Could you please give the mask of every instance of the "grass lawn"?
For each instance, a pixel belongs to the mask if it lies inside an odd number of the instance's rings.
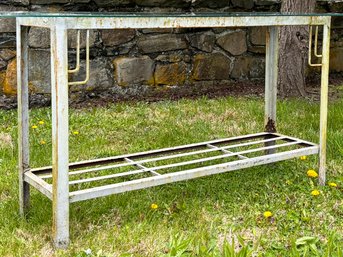
[[[251,250],[258,256],[343,256],[343,100],[330,103],[328,141],[328,182],[336,183],[337,187],[328,186],[320,187],[317,180],[306,176],[309,169],[317,170],[318,156],[310,156],[305,160],[291,160],[168,185],[72,204],[70,210],[71,244],[68,250],[54,252],[51,243],[51,202],[35,190],[31,192],[31,208],[27,221],[18,216],[17,137],[17,111],[0,111],[0,256],[235,256],[232,251],[241,252],[241,256],[248,256]],[[182,100],[175,102],[120,104],[104,108],[70,110],[70,160],[75,161],[203,141],[263,131],[263,102],[261,98],[235,98],[227,97],[215,99]],[[317,142],[319,133],[319,104],[301,100],[288,100],[278,102],[278,129],[281,133]],[[49,165],[51,158],[51,117],[49,108],[30,110],[31,126],[38,126],[30,129],[31,153],[31,163],[33,167]],[[320,195],[312,197],[311,192],[316,189],[320,191]],[[269,210],[273,217],[265,218],[263,214]],[[156,204],[158,208],[152,209],[151,204]]]

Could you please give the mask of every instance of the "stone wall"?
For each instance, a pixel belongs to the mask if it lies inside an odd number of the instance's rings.
[[[152,90],[194,85],[207,85],[214,82],[225,83],[235,80],[252,79],[264,79],[265,28],[260,27],[251,28],[221,29],[216,28],[200,29],[182,29],[102,30],[92,30],[90,36],[91,53],[90,70],[90,81],[84,86],[71,86],[72,96],[93,95],[109,92],[118,95],[132,95],[143,94]],[[15,11],[20,10],[61,12],[66,11],[126,11],[149,12],[208,11],[279,11],[281,0],[127,0],[19,0],[1,0],[0,5],[0,11]],[[30,69],[29,84],[31,92],[39,94],[50,94],[50,74],[49,31],[38,28],[31,28],[29,32],[29,46]],[[0,19],[0,94],[14,95],[16,91],[15,24],[13,20]],[[334,27],[332,45],[331,72],[343,72],[343,19],[335,19],[333,23]],[[343,1],[318,1],[317,9],[321,12],[343,12]],[[69,57],[70,67],[75,64],[76,31],[69,31]],[[70,80],[83,80],[85,75],[84,69],[85,45],[85,33],[82,37],[81,66],[81,73],[70,76]]]

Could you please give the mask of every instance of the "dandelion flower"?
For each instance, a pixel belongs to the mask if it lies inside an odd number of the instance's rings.
[[[33,125],[32,128],[33,129],[37,129],[39,127],[37,125]]]
[[[333,182],[331,182],[327,184],[331,187],[335,187],[336,189],[337,185],[337,184]]]
[[[44,121],[40,120],[42,121],[39,121],[39,124],[42,125],[44,124]]]
[[[45,145],[46,143],[46,141],[42,140],[40,142],[41,145]]]
[[[263,215],[265,218],[269,218],[273,216],[272,212],[268,211],[265,211],[263,214]]]
[[[318,173],[315,171],[311,169],[312,170],[308,170],[307,173],[307,175],[312,178],[314,178],[318,177]]]
[[[320,191],[316,190],[313,190],[311,193],[312,196],[316,196],[320,195]]]
[[[305,161],[303,160],[307,160],[307,156],[302,156],[301,155],[300,160]]]
[[[73,132],[74,135],[78,135],[79,133],[79,131],[73,131]]]
[[[151,205],[151,209],[157,209],[158,207],[158,205],[154,203],[152,204]]]

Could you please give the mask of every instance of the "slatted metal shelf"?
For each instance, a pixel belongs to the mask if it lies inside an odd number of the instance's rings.
[[[249,135],[216,140],[205,142],[124,155],[94,160],[73,163],[69,164],[69,185],[70,189],[69,202],[75,202],[155,186],[215,174],[271,163],[306,155],[317,154],[319,150],[319,146],[313,143],[296,138],[275,133],[264,132]],[[52,166],[28,170],[25,174],[25,181],[52,200]]]

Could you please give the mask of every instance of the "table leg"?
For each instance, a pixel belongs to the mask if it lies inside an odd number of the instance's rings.
[[[279,29],[275,26],[268,28],[266,35],[266,53],[265,88],[265,114],[264,123],[266,132],[276,132],[276,113],[277,91],[278,65],[278,52],[279,46],[278,33]],[[266,154],[271,154],[275,152],[275,150],[268,150]],[[276,142],[271,142],[265,145],[267,146],[274,145]]]
[[[29,206],[30,198],[30,187],[28,183],[24,181],[24,173],[29,170],[29,107],[28,84],[28,27],[22,26],[17,22],[16,28],[17,30],[17,79],[18,113],[18,145],[19,189],[19,198],[20,214],[24,216],[28,210]]]
[[[67,54],[67,30],[64,26],[63,21],[58,21],[51,29],[51,78],[52,100],[52,131],[53,157],[53,235],[54,243],[56,248],[64,249],[68,247],[69,241],[69,160],[69,156],[68,133],[69,129],[68,112],[68,76],[67,71],[68,67]]]
[[[320,121],[320,139],[319,146],[320,144],[319,161],[319,181],[320,185],[325,185],[326,175],[326,152],[327,130],[328,103],[328,92],[329,70],[329,64],[330,42],[330,23],[323,26],[323,45],[322,62],[321,85]]]

